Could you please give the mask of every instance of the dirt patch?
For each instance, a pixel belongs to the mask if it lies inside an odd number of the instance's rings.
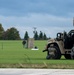
[[[59,65],[61,64],[56,65],[44,64],[24,64],[18,63],[20,64],[0,64],[0,68],[42,68],[40,69],[44,68],[48,68],[47,69],[49,68],[54,69],[74,69],[74,65]]]

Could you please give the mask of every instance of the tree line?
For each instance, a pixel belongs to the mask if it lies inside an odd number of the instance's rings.
[[[48,38],[45,33],[44,34],[41,30],[39,34],[38,34],[37,30],[34,34],[33,38],[36,40],[46,40],[50,38],[51,37]],[[29,37],[28,32],[26,30],[24,37],[24,38],[26,41]]]
[[[6,32],[2,26],[2,24],[0,24],[0,40],[20,40],[21,38],[18,30],[14,27],[12,27],[8,29],[7,28]],[[36,40],[47,40],[48,39],[46,35],[46,34],[41,31],[40,31],[39,36],[37,30],[34,34],[33,38]],[[26,41],[29,37],[30,38],[27,31],[26,31],[24,35],[24,38]]]
[[[15,28],[14,27],[10,28],[5,31],[3,27],[2,28],[2,24],[0,24],[0,40],[17,40],[21,39],[19,33],[19,31]]]

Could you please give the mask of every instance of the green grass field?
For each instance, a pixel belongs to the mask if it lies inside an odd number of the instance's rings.
[[[38,50],[34,50],[23,48],[22,41],[0,41],[0,67],[4,67],[8,68],[6,67],[11,68],[9,67],[14,68],[12,67],[21,68],[74,68],[74,60],[67,60],[63,57],[59,60],[46,60],[46,56],[48,54],[45,52],[43,53],[42,51],[44,48],[47,42],[48,41],[35,41],[34,44],[36,46],[40,49]]]

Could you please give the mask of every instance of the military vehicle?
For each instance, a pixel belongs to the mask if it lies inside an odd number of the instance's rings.
[[[43,49],[43,52],[47,51],[47,54],[46,59],[60,59],[63,54],[65,58],[68,59],[74,59],[74,30],[72,30],[68,33],[64,31],[63,33],[57,33],[57,37],[54,39],[49,39],[46,47],[44,51]]]

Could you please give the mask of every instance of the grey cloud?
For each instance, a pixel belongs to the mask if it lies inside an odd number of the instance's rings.
[[[71,15],[68,13],[74,13],[73,6],[74,8],[74,1],[72,0],[20,0],[22,1],[18,0],[0,0],[0,14],[7,16],[24,16],[28,14],[29,13],[35,13],[48,14],[60,16],[66,16],[66,17]]]

